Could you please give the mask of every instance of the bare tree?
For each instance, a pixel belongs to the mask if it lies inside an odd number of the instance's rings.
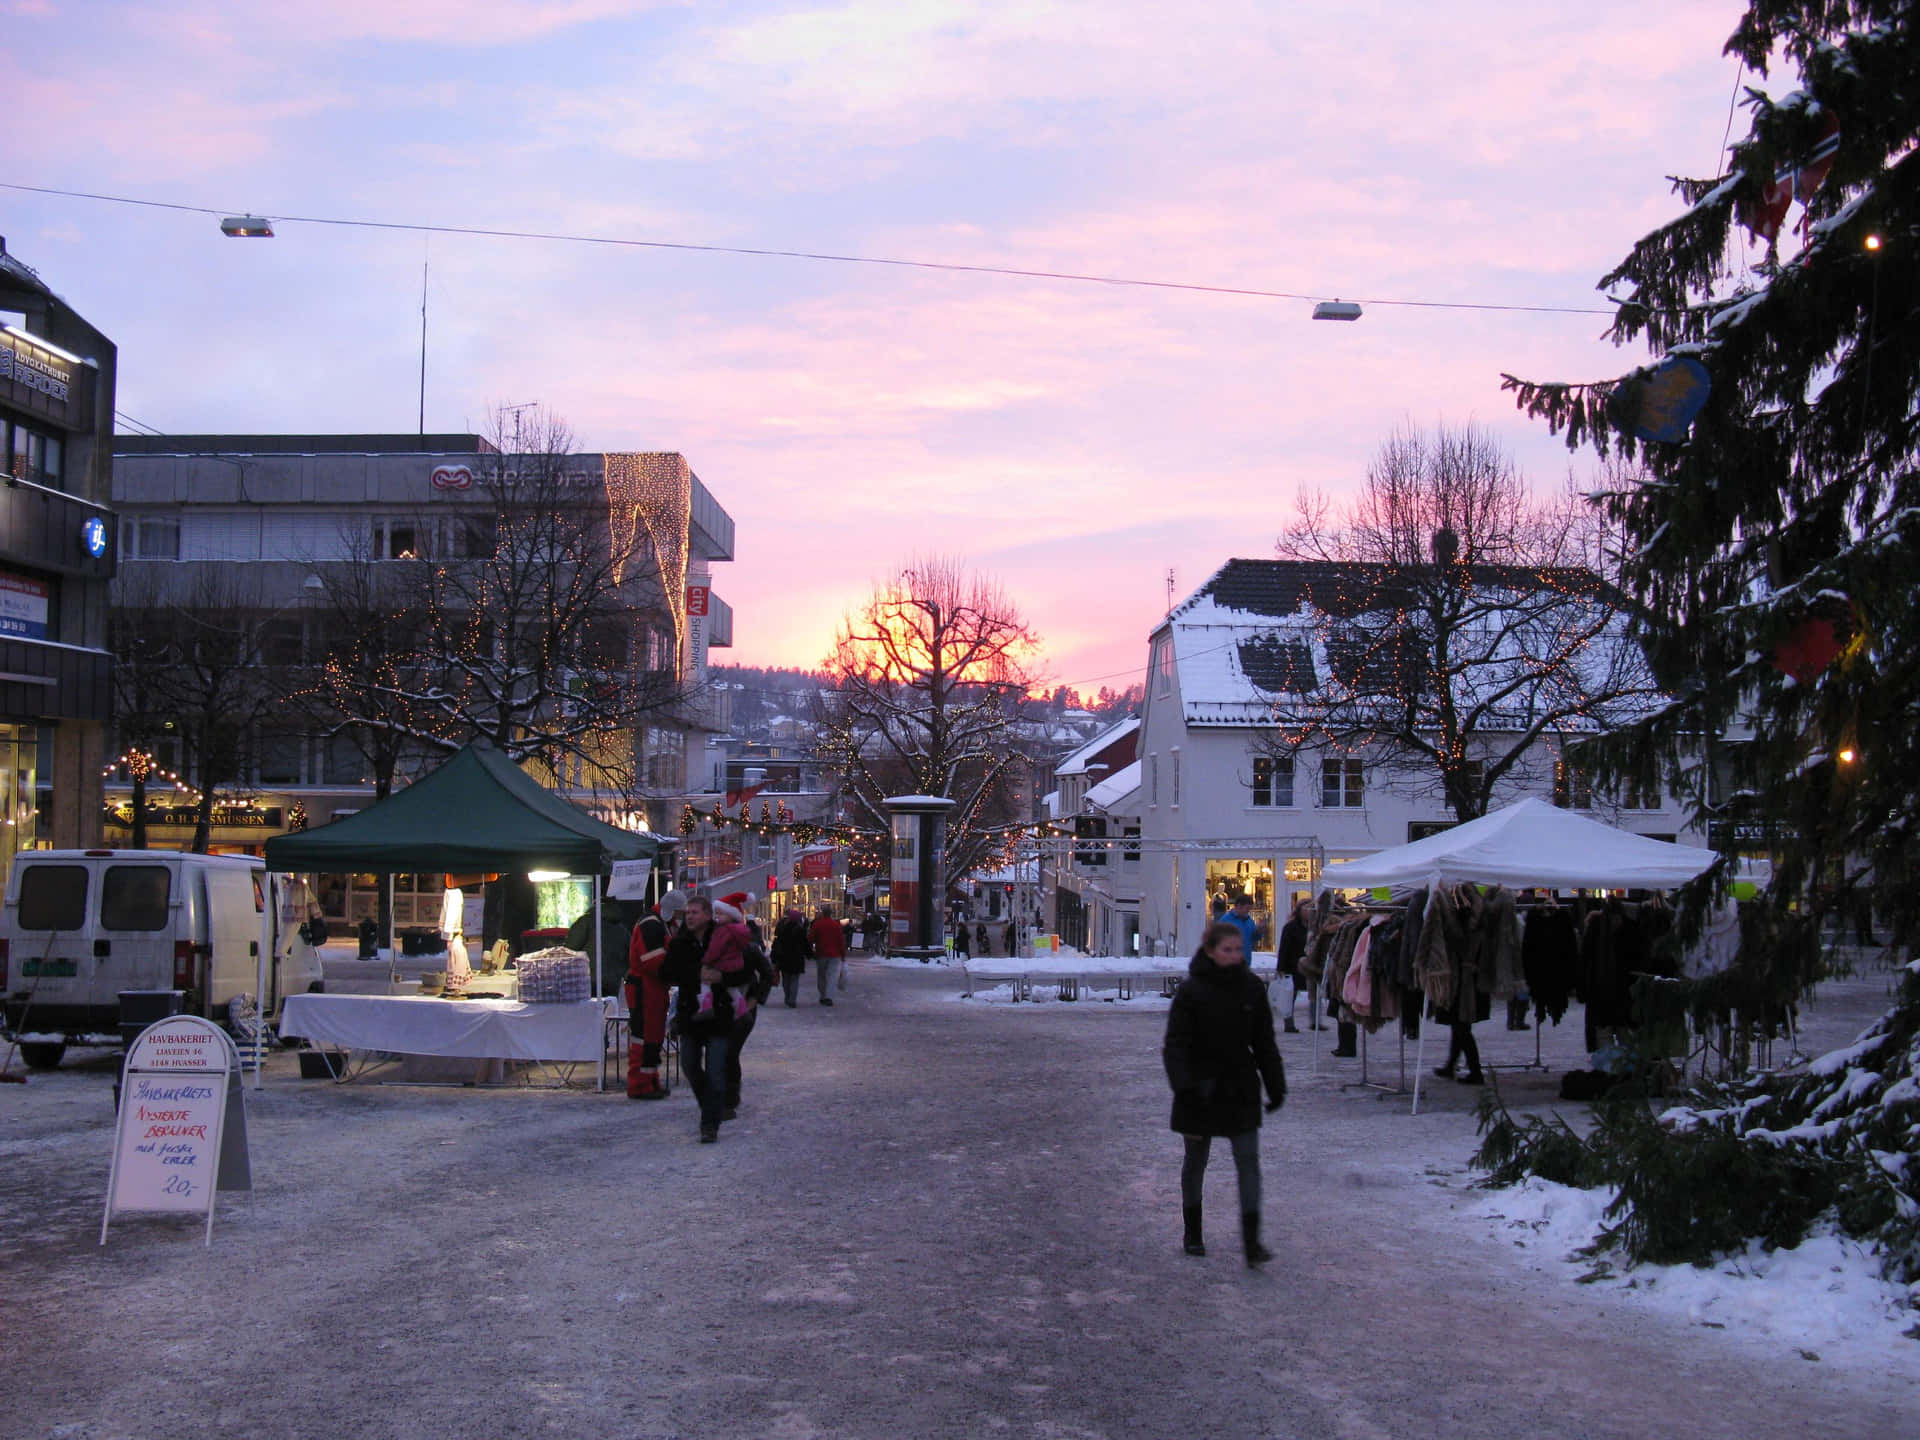
[[[123,589],[118,597],[116,629],[130,647],[139,670],[121,685],[123,739],[136,729],[151,740],[170,720],[182,743],[187,770],[198,790],[191,850],[201,854],[209,849],[217,793],[246,779],[258,734],[283,712],[286,698],[281,669],[268,663],[267,643],[276,615],[250,581],[232,567],[195,565],[173,585]],[[144,785],[136,780],[135,820],[144,819]],[[145,839],[143,824],[135,832],[136,845]]]
[[[1018,787],[1026,761],[1017,742],[1014,702],[1032,685],[1037,636],[1000,586],[949,558],[914,559],[844,618],[824,666],[833,689],[823,692],[823,760],[840,775],[847,809],[859,827],[876,838],[887,832],[886,796],[905,793],[939,796],[956,801],[947,823],[948,875],[958,878],[997,858],[1023,824]]]
[[[1479,817],[1502,782],[1539,779],[1543,766],[1559,762],[1550,738],[1564,746],[1640,717],[1659,696],[1654,677],[1628,631],[1625,602],[1597,569],[1603,547],[1589,505],[1571,490],[1547,501],[1537,500],[1520,470],[1485,431],[1471,426],[1399,431],[1378,450],[1359,493],[1338,513],[1321,495],[1302,494],[1297,518],[1278,543],[1281,558],[1318,563],[1306,634],[1276,638],[1273,669],[1280,675],[1273,753],[1288,755],[1310,746],[1359,755],[1386,785],[1438,793],[1459,821]],[[1571,792],[1581,782],[1563,769],[1556,782]]]
[[[443,753],[483,738],[517,761],[534,761],[558,781],[638,797],[635,733],[648,722],[671,721],[695,700],[698,687],[682,682],[673,607],[681,577],[662,575],[654,557],[635,554],[646,527],[615,524],[608,494],[572,460],[572,434],[559,419],[536,410],[491,424],[494,450],[475,464],[475,488],[487,503],[418,516],[410,549],[323,573],[331,618],[341,627],[319,685],[336,727],[352,735],[375,769],[376,785],[411,751]]]

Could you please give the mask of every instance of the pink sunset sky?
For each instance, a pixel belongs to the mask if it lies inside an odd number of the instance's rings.
[[[1582,306],[1636,237],[1677,211],[1664,176],[1717,173],[1736,68],[1719,52],[1741,9],[1733,3],[1099,3],[986,5],[947,0],[790,4],[338,0],[325,6],[214,0],[127,3],[0,0],[10,135],[0,180],[247,210],[921,258],[1340,295]],[[917,550],[952,552],[1001,578],[1043,635],[1051,678],[1089,688],[1137,679],[1171,568],[1184,595],[1230,555],[1268,556],[1300,483],[1343,491],[1397,422],[1478,419],[1512,447],[1543,487],[1586,465],[1513,410],[1498,375],[1600,379],[1638,362],[1603,341],[1603,317],[1371,307],[1357,325],[1314,323],[1300,302],[813,263],[285,224],[274,241],[226,241],[209,218],[0,190],[0,234],[121,348],[120,409],[160,431],[410,432],[415,425],[421,259],[431,253],[427,429],[481,428],[490,405],[539,400],[572,424],[581,450],[680,450],[739,522],[737,557],[715,580],[736,611],[734,661],[815,664],[843,608]]]

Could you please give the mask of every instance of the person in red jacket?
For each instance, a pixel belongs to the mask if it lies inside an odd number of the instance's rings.
[[[669,937],[667,923],[657,914],[647,914],[634,928],[628,955],[628,974],[625,984],[625,999],[629,1013],[630,1040],[627,1086],[629,1099],[667,1099],[670,1090],[660,1077],[660,1065],[671,992],[660,974]],[[677,918],[680,906],[673,906],[670,918]]]
[[[834,1003],[831,994],[834,982],[844,964],[848,948],[845,929],[836,917],[830,905],[822,905],[808,932],[816,958],[819,999],[821,1005],[831,1007]]]

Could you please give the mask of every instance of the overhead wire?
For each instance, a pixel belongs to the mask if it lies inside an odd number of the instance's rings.
[[[766,247],[757,247],[492,227],[375,220],[336,216],[272,214],[262,217],[279,223],[711,254],[925,270],[1255,298],[1292,300],[1317,303],[1353,297],[1238,286],[1030,268]],[[1470,311],[1614,316],[1610,308],[1396,298],[1360,298],[1357,303],[1376,306]],[[0,181],[0,189],[221,218],[246,211],[54,187]]]

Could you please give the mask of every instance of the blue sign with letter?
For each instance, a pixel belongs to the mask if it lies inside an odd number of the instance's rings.
[[[95,558],[103,557],[108,547],[109,534],[106,522],[98,516],[86,518],[81,527],[81,536],[84,547],[89,555]]]

